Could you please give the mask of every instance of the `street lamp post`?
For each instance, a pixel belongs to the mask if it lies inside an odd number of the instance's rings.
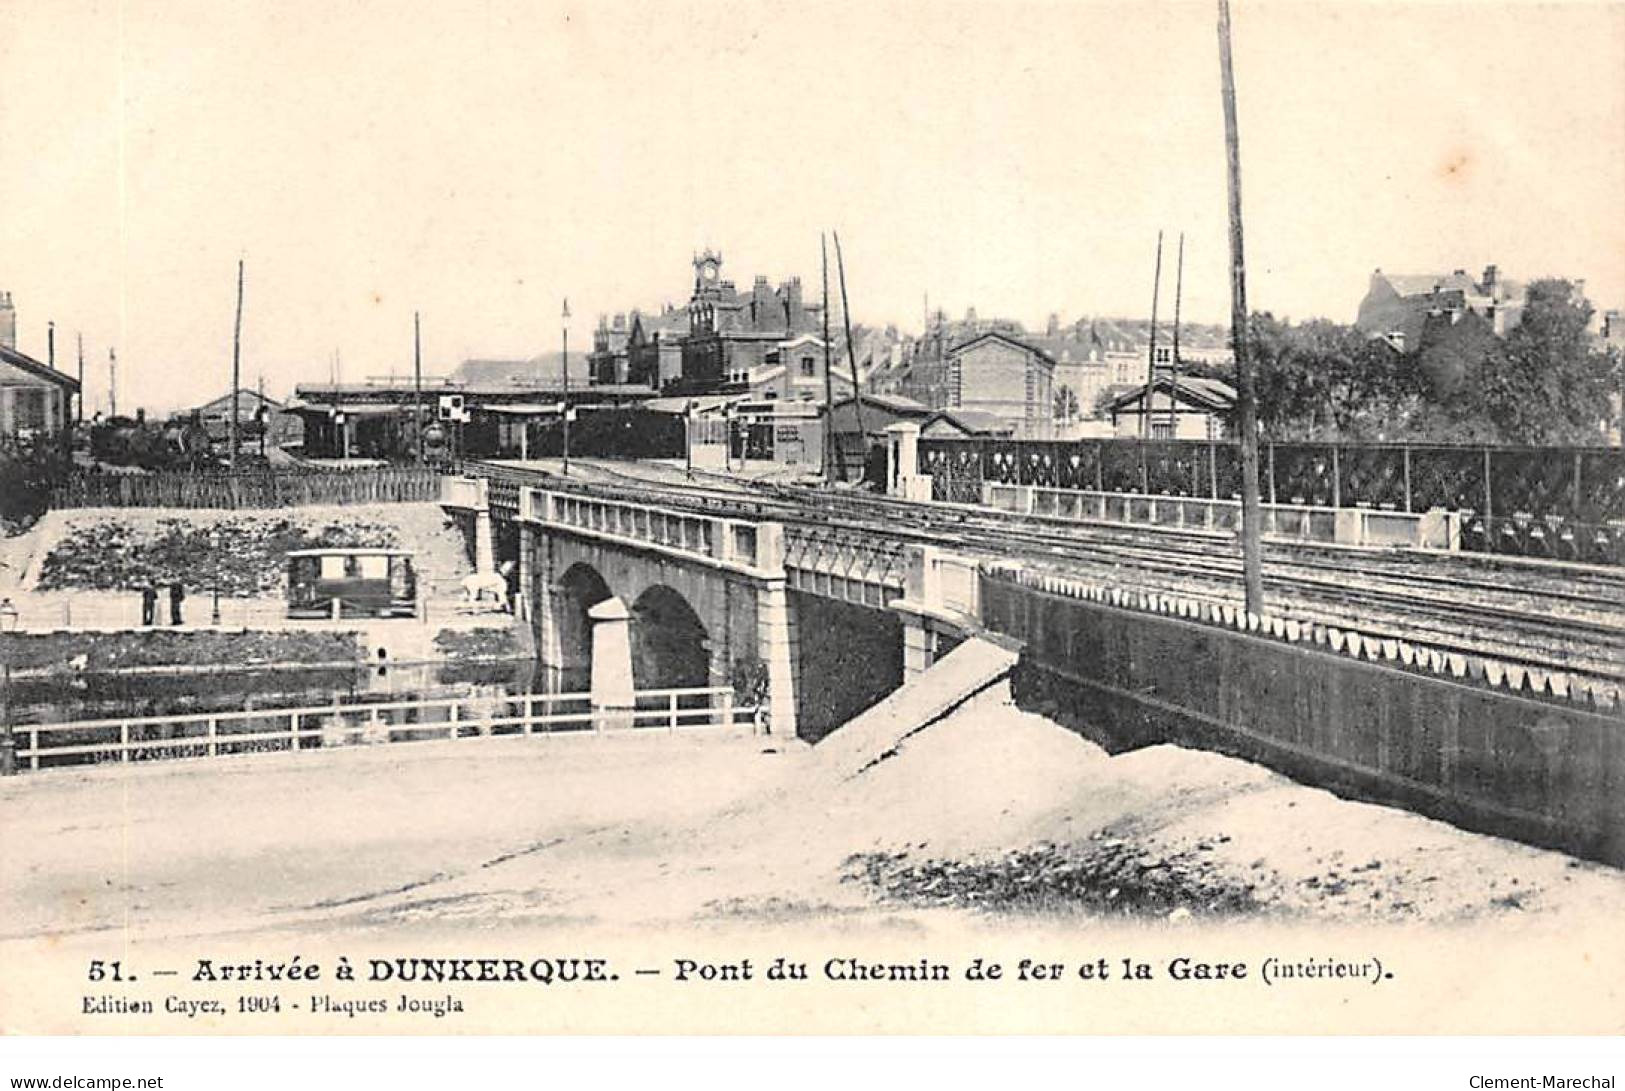
[[[562,471],[564,476],[569,476],[570,432],[570,423],[571,413],[570,404],[568,350],[568,326],[571,315],[567,297],[563,300],[562,317],[562,365],[563,397],[562,424]]]
[[[693,479],[693,430],[695,419],[695,407],[692,398],[685,407],[685,476],[689,479]]]
[[[218,627],[221,623],[220,604],[220,535],[217,527],[210,530],[210,541],[213,558],[213,582],[211,624]]]

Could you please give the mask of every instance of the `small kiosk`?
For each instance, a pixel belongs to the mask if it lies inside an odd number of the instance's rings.
[[[387,548],[327,548],[290,551],[287,556],[287,617],[296,618],[413,617],[418,612],[417,581],[410,551]]]

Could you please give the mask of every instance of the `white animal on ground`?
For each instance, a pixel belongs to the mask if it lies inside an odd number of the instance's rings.
[[[507,578],[513,567],[512,561],[504,561],[495,572],[485,573],[476,573],[464,578],[461,583],[467,605],[477,606],[488,594],[496,603],[499,610],[509,610]]]

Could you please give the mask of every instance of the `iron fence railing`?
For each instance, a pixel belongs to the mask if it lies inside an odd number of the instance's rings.
[[[1260,492],[1265,503],[1338,508],[1366,508],[1412,513],[1441,508],[1463,515],[1461,548],[1614,564],[1625,563],[1620,541],[1625,534],[1625,448],[1452,446],[1419,444],[1264,443],[1260,452]],[[1240,495],[1239,450],[1231,442],[1104,439],[1067,441],[927,439],[920,442],[921,471],[933,478],[933,500],[979,504],[984,481],[1100,492],[1235,499]]]

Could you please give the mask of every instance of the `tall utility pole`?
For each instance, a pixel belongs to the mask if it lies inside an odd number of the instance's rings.
[[[833,414],[833,384],[831,368],[831,353],[829,307],[829,286],[826,236],[821,232],[823,351],[825,397],[825,449],[824,474],[826,482],[837,479],[844,480],[844,468],[834,445]]]
[[[1163,232],[1159,230],[1157,239],[1153,299],[1149,337],[1149,352],[1145,386],[1142,401],[1142,411],[1140,421],[1141,439],[1149,438],[1151,430],[1150,425],[1156,366],[1157,324],[1160,289],[1160,275],[1162,252]]]
[[[1176,282],[1176,294],[1174,316],[1171,361],[1171,377],[1169,401],[1169,438],[1177,438],[1178,413],[1177,404],[1177,384],[1181,370],[1180,343],[1184,234],[1182,230],[1179,237]]]
[[[48,366],[55,371],[55,326],[54,321],[48,321],[48,329],[47,334],[48,342],[47,346]]]
[[[571,413],[569,401],[568,326],[571,315],[566,296],[563,302],[561,321],[562,329],[562,368],[563,390],[562,413],[562,471],[564,476],[569,476],[570,434],[570,419]]]
[[[79,385],[79,390],[77,410],[77,423],[83,425],[84,389],[84,358],[82,333],[76,333],[77,345],[77,377]]]
[[[109,352],[109,419],[117,415],[116,368],[116,350],[110,347]]]
[[[421,342],[419,312],[414,311],[414,431],[416,439],[416,456],[418,465],[422,466],[425,461],[425,448],[422,395]]]
[[[244,261],[240,258],[238,270],[232,363],[232,395],[228,434],[228,467],[234,471],[237,466],[239,438],[240,344],[243,305]]]
[[[864,428],[861,391],[851,327],[849,306],[844,271],[844,261],[838,232],[832,231],[837,257],[837,263],[843,313],[843,320],[854,393],[854,407],[861,448],[864,454],[864,472],[868,471],[868,438]]]
[[[1228,198],[1231,262],[1231,338],[1237,378],[1237,425],[1241,449],[1242,519],[1241,527],[1246,608],[1250,613],[1261,614],[1264,608],[1260,534],[1261,510],[1258,477],[1258,427],[1253,375],[1248,354],[1248,315],[1245,291],[1245,271],[1238,130],[1232,55],[1229,0],[1218,0],[1218,30],[1221,72],[1221,86],[1228,164]]]

